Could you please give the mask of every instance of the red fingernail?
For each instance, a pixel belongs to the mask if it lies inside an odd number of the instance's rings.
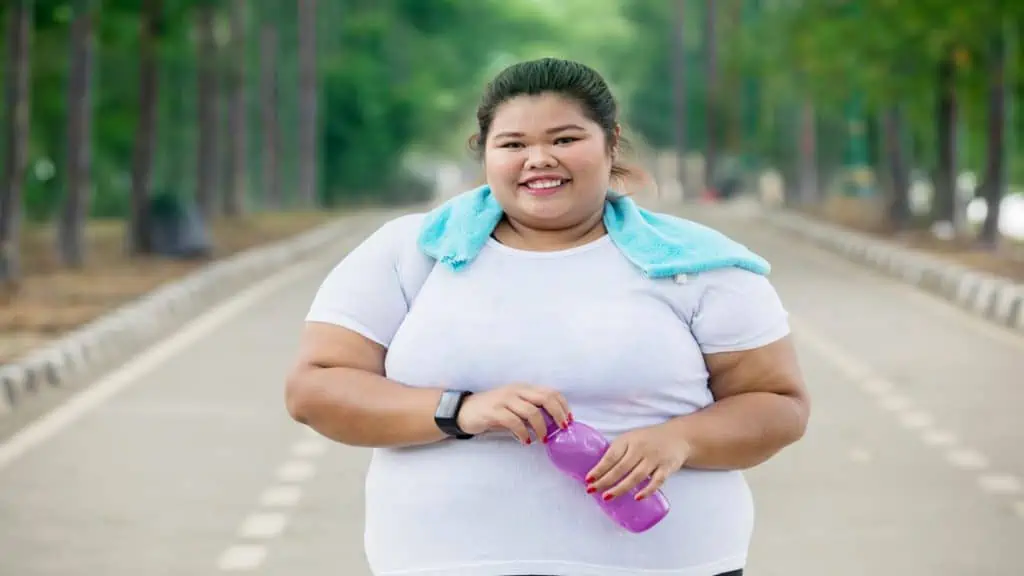
[[[525,442],[526,445],[530,445],[532,443],[532,439],[528,438],[527,438]]]
[[[568,413],[568,420],[570,423],[574,421],[574,417],[572,413],[570,413],[572,412]]]
[[[566,421],[560,424],[560,428],[565,431],[568,427],[568,421]]]
[[[548,440],[547,436],[543,436],[541,439],[542,443],[546,443],[545,444],[549,441]]]
[[[614,497],[610,494],[604,494],[603,499],[604,501],[608,501],[612,499]]]
[[[640,494],[638,494],[634,496],[634,499],[637,501],[643,500],[644,498],[644,496]]]
[[[594,481],[594,477],[590,475],[589,475],[585,477],[585,482],[588,483],[588,484],[593,482]]]
[[[592,486],[588,486],[590,487],[587,487],[586,492],[589,494],[596,492],[596,488]]]

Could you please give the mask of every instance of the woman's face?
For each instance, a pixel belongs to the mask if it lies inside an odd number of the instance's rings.
[[[486,144],[484,159],[488,184],[509,218],[529,227],[541,230],[554,230],[572,227],[586,220],[602,209],[610,181],[612,159],[604,133],[599,125],[586,117],[578,102],[555,94],[542,94],[534,96],[518,96],[500,105],[495,113]]]

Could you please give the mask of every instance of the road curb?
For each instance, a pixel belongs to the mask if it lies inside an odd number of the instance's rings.
[[[809,241],[814,244],[908,284],[936,295],[980,317],[1024,333],[1024,285],[1007,278],[977,271],[916,250],[894,245],[893,243],[783,209],[764,211],[762,219],[774,226]]]
[[[247,285],[291,264],[307,258],[358,231],[357,216],[344,215],[315,229],[272,243],[252,248],[206,265],[178,280],[171,282],[143,295],[39,348],[31,351],[14,363],[0,365],[0,418],[13,413],[17,407],[48,387],[66,387],[83,378],[125,361],[207,309],[224,300]]]

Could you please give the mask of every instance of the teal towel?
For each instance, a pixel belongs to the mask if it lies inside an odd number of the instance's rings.
[[[651,279],[698,273],[723,267],[737,267],[762,275],[770,273],[770,263],[744,246],[715,230],[685,219],[642,209],[628,196],[609,194],[603,217],[605,226],[612,241],[626,258]],[[457,271],[471,263],[483,247],[502,217],[504,211],[485,185],[456,196],[426,214],[418,239],[419,248],[427,255]]]

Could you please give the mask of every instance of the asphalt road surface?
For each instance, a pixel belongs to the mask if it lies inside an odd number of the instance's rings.
[[[362,481],[368,452],[330,444],[289,420],[282,406],[282,379],[294,352],[300,321],[320,280],[338,254],[272,278],[203,317],[16,434],[0,440],[0,574],[14,576],[199,576],[235,572],[273,576],[368,575],[362,552]],[[759,509],[749,574],[760,576],[1018,576],[1024,573],[1024,428],[1018,416],[1024,401],[1024,339],[970,317],[945,304],[790,239],[752,220],[745,209],[693,209],[692,214],[747,243],[774,262],[773,279],[792,314],[804,368],[814,396],[814,417],[805,440],[749,474]]]

